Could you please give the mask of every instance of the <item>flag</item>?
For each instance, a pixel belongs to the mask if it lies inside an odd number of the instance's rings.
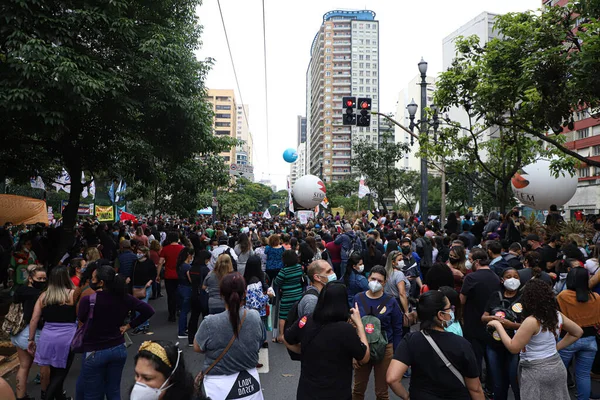
[[[123,201],[125,200],[125,195],[124,197],[123,192],[125,192],[127,188],[127,185],[125,181],[123,181],[123,183],[122,187],[120,191],[120,200]]]
[[[417,202],[415,207],[414,212],[416,215],[419,212],[420,208],[420,204],[421,203]]]
[[[114,182],[111,182],[111,185],[109,189],[108,196],[112,203],[116,202],[115,201],[115,193]]]
[[[55,186],[57,192],[61,190],[66,191],[64,192],[70,193],[71,189],[71,178],[65,169],[63,168],[61,174],[52,185]]]
[[[292,194],[292,190],[289,177],[288,178],[287,184],[288,188],[288,207],[290,212],[293,213],[294,213],[294,207]]]
[[[40,176],[36,176],[38,177],[31,177],[30,180],[30,184],[32,188],[38,188],[44,190],[46,190],[45,184]]]
[[[358,197],[362,199],[363,198],[368,194],[370,194],[371,193],[369,188],[364,184],[364,177],[361,177],[360,181],[359,182]]]
[[[329,202],[327,197],[325,197],[323,201],[322,200],[321,204],[326,210],[328,207]]]
[[[122,190],[122,180],[120,181],[115,193],[115,203],[118,203],[120,199],[119,194]]]
[[[89,194],[91,195],[94,200],[95,198],[95,194],[96,190],[95,185],[95,181],[92,177],[92,182],[90,183],[89,190]]]
[[[315,215],[318,215],[320,210],[319,207],[319,206],[318,204],[315,208],[314,213],[315,211]]]
[[[270,213],[268,209],[263,213],[263,218],[267,219],[271,219],[272,218]]]
[[[87,198],[88,196],[88,187],[84,185],[81,196],[84,198]],[[85,183],[85,176],[83,171],[82,170],[81,177],[81,183]]]

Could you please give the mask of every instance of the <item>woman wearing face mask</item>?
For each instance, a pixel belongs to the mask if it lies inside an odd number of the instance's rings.
[[[89,318],[91,309],[93,306],[93,317],[89,324],[83,340],[84,362],[78,381],[77,390],[77,399],[97,399],[105,397],[110,400],[120,399],[120,388],[122,372],[127,358],[124,335],[129,329],[136,328],[151,317],[154,313],[154,309],[149,305],[127,293],[125,280],[121,275],[117,275],[111,266],[104,265],[97,268],[93,273],[90,286],[96,293],[82,298],[79,305],[78,320],[84,324]],[[140,313],[125,326],[123,321],[131,314]]]
[[[32,317],[35,305],[41,293],[46,288],[46,273],[44,269],[41,265],[31,265],[27,267],[28,277],[28,285],[19,286],[15,291],[13,303],[22,303],[23,307],[23,320],[26,325],[24,329],[13,336],[11,334],[11,342],[16,347],[19,363],[19,367],[16,378],[16,390],[17,398],[22,399],[30,399],[27,395],[27,380],[33,361],[33,356],[27,351],[29,342],[28,339],[30,334],[29,323]],[[38,340],[43,323],[40,323],[33,337],[34,341]]]
[[[383,360],[376,363],[372,361],[363,365],[357,362],[355,366],[353,398],[364,398],[371,372],[374,368],[375,384],[375,393],[377,398],[385,400],[389,399],[386,377],[386,372],[391,361],[395,349],[401,341],[402,336],[403,316],[397,301],[384,293],[387,274],[385,268],[381,266],[374,266],[368,279],[369,291],[357,294],[354,299],[354,304],[358,305],[361,317],[372,315],[378,318],[381,323],[381,331],[386,333],[388,343]]]
[[[85,271],[86,265],[86,261],[82,258],[72,258],[69,264],[69,275],[72,282],[75,287],[78,287],[82,276]]]
[[[17,286],[27,284],[28,279],[27,266],[37,264],[38,260],[36,255],[32,250],[32,242],[29,234],[24,234],[20,236],[17,248],[12,254],[8,271],[9,273],[9,277],[14,280],[14,282]]]
[[[520,302],[521,297],[518,293],[520,282],[517,270],[510,268],[504,270],[501,279],[505,290],[492,293],[481,318],[482,322],[486,324],[491,321],[499,321],[503,326],[510,337],[514,337],[515,332],[521,326],[523,306]],[[507,400],[509,386],[511,387],[516,400],[520,399],[519,385],[517,379],[518,355],[510,353],[503,344],[498,333],[494,332],[488,339],[486,350],[493,382],[494,399]]]
[[[302,298],[303,288],[303,271],[301,266],[298,262],[298,257],[293,250],[285,250],[282,257],[283,267],[274,280],[273,284],[280,289],[281,297],[279,303],[279,326],[278,337],[272,340],[283,344],[284,327],[288,312],[296,302]],[[333,281],[337,278],[333,275]]]
[[[154,263],[150,256],[150,252],[149,247],[141,246],[138,247],[136,255],[137,259],[133,267],[133,285],[134,289],[143,289],[146,296],[142,298],[138,296],[139,299],[148,304],[152,289],[152,283],[155,282],[157,275],[157,271]],[[132,331],[133,334],[137,334],[149,331],[150,328],[148,319],[138,327]]]
[[[450,268],[453,274],[454,280],[454,287],[459,293],[461,289],[464,277],[467,273],[466,264],[466,251],[464,247],[457,245],[453,245],[450,249],[449,256],[447,264]]]
[[[410,283],[402,271],[404,264],[402,252],[397,251],[393,251],[388,256],[385,268],[387,276],[386,283],[384,289],[384,293],[397,300],[401,308],[404,313],[408,312],[408,302],[407,293],[410,287]]]
[[[184,359],[178,346],[170,342],[164,341],[147,341],[142,343],[135,358],[135,383],[130,392],[130,400],[191,400],[194,393],[193,379],[190,373],[186,371]]]
[[[466,339],[444,330],[452,319],[452,307],[449,300],[440,291],[430,291],[420,296],[417,308],[417,313],[421,322],[421,332],[410,332],[402,340],[396,350],[392,361],[387,372],[387,382],[394,393],[404,400],[411,398],[418,399],[433,399],[484,400],[484,395],[479,378],[479,370],[475,356],[470,344]],[[432,340],[436,344],[460,377],[456,376],[440,357],[428,339]],[[410,366],[412,370],[409,392],[404,388],[401,382],[403,376]]]
[[[349,307],[353,307],[354,296],[359,293],[369,290],[367,278],[363,274],[364,270],[364,266],[362,258],[359,252],[353,252],[349,257],[344,275],[342,279],[346,287],[348,298],[348,303]]]
[[[369,237],[366,242],[366,249],[362,251],[362,256],[364,264],[364,270],[367,275],[374,266],[379,264],[379,263],[382,258],[382,253],[376,246],[376,241],[373,237]]]

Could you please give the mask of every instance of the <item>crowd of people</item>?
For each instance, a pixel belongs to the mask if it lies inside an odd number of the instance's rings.
[[[9,333],[20,363],[16,383],[16,399],[28,399],[27,381],[34,364],[39,366],[43,400],[68,399],[64,386],[76,353],[84,354],[74,394],[76,399],[226,399],[235,390],[235,398],[252,399],[272,398],[261,388],[259,350],[269,346],[284,346],[302,368],[296,391],[298,399],[364,399],[372,375],[376,399],[389,399],[389,389],[402,399],[507,399],[511,391],[516,399],[569,399],[569,387],[575,388],[577,399],[592,398],[591,381],[600,375],[600,361],[597,356],[600,321],[600,219],[593,221],[595,236],[563,232],[563,221],[554,206],[545,225],[528,232],[517,208],[505,214],[493,212],[486,217],[451,213],[445,224],[400,214],[363,213],[352,218],[322,216],[303,224],[293,218],[237,218],[226,221],[165,219],[109,224],[86,220],[77,224],[74,240],[62,255],[57,250],[62,227],[14,227],[9,223],[0,229],[0,282],[14,293],[14,301],[2,329]],[[151,326],[171,324],[178,341],[144,340],[135,357],[135,383],[128,394],[119,393],[131,335],[152,334]],[[186,370],[181,347],[186,345],[205,356],[202,371]],[[156,315],[149,301],[166,297],[167,315]],[[410,377],[410,386],[405,388],[401,379]]]

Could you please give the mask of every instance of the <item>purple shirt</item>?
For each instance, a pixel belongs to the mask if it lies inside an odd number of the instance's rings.
[[[117,296],[108,292],[100,291],[97,293],[93,319],[86,332],[84,340],[84,352],[97,351],[114,347],[124,343],[124,337],[120,332],[120,327],[124,325],[124,322],[130,311],[136,311],[140,314],[130,322],[131,328],[135,328],[150,318],[155,312],[151,306],[143,302],[128,294],[123,297]],[[81,299],[79,304],[78,319],[83,323],[87,320],[90,307],[90,296],[86,296]]]

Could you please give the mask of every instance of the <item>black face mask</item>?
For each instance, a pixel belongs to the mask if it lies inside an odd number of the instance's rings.
[[[98,287],[99,289],[98,282],[95,283],[91,281],[89,282],[89,286],[92,290],[97,291]]]
[[[594,229],[598,231],[600,231],[600,223],[594,223]]]
[[[47,284],[47,282],[43,281],[37,281],[33,280],[32,283],[32,287],[41,291],[45,289]]]
[[[459,258],[449,257],[449,260],[451,264],[457,264],[460,260]]]
[[[411,250],[411,249],[412,248],[403,246],[402,245],[401,250],[404,255],[406,255],[410,254]]]

